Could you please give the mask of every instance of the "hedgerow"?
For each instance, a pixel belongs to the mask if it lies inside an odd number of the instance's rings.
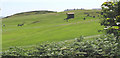
[[[96,40],[90,41],[91,40],[87,41],[81,41],[85,39],[84,37],[77,38],[73,41],[69,43],[66,43],[66,41],[62,42],[55,43],[55,42],[43,44],[41,44],[35,47],[36,48],[32,50],[28,50],[21,48],[17,47],[13,47],[6,51],[2,53],[2,56],[40,56],[38,57],[47,56],[58,57],[65,56],[69,56],[74,57],[78,56],[91,57],[97,57],[108,56],[106,57],[120,56],[120,55],[119,51],[120,53],[118,46],[117,48],[118,43],[117,43],[115,38],[113,34],[111,35],[107,35],[96,38],[94,39]]]

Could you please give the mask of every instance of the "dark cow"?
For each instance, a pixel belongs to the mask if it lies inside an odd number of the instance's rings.
[[[98,16],[99,18],[99,15]]]
[[[87,16],[90,16],[88,13]]]
[[[101,12],[101,15],[103,15],[103,12]]]
[[[95,18],[95,16],[92,17]]]
[[[23,26],[25,24],[19,24],[16,26]]]
[[[86,18],[83,18],[84,21]]]
[[[103,30],[98,30],[98,32],[101,32]]]
[[[3,24],[3,27],[5,27],[5,24]]]

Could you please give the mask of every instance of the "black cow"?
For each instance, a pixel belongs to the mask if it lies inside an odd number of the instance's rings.
[[[95,18],[95,16],[92,17]]]
[[[101,15],[103,15],[103,12],[101,12]]]
[[[23,26],[25,24],[19,24],[16,26]]]
[[[87,16],[90,16],[88,13]]]
[[[5,27],[5,24],[3,24],[3,27]]]
[[[83,18],[84,21],[86,18]]]

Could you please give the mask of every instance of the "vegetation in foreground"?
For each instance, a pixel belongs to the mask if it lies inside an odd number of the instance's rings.
[[[118,43],[116,43],[116,39],[113,34],[109,35],[102,35],[101,37],[95,38],[93,39],[95,40],[82,41],[85,39],[82,35],[80,38],[76,38],[75,40],[71,41],[64,41],[56,43],[57,42],[53,43],[55,42],[51,43],[47,43],[36,46],[34,49],[28,50],[18,47],[12,47],[8,50],[3,53],[3,56],[38,56],[40,57],[45,56],[52,57],[50,56],[55,57],[70,56],[71,58],[74,57],[78,56],[91,57],[95,57],[110,56],[108,57],[120,56],[120,52],[119,54],[120,51],[118,46],[117,48]]]

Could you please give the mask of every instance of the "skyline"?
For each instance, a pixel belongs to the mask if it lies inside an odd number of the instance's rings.
[[[32,11],[41,10],[58,11],[57,12],[65,11],[63,10],[68,9],[75,9],[73,8],[77,9],[78,7],[78,9],[82,8],[89,9],[96,8],[100,8],[101,4],[107,0],[94,0],[90,1],[86,0],[50,0],[52,1],[46,0],[33,0],[35,1],[31,0],[16,0],[18,1],[14,0],[1,0],[0,3],[1,11],[0,16],[9,16],[17,13],[24,12]]]

